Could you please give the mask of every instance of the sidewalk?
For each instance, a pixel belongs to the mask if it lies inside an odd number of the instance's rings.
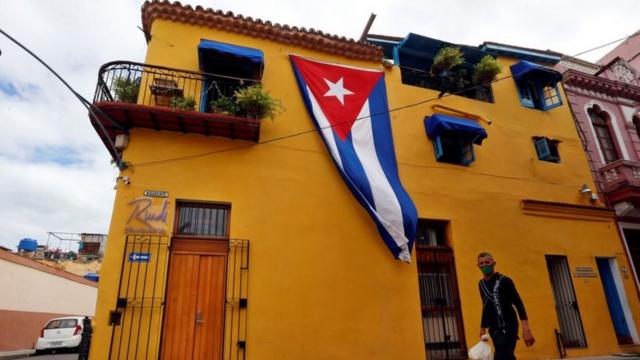
[[[0,352],[0,359],[3,360],[21,358],[29,356],[35,353],[35,350],[31,349],[25,349],[27,350],[22,350],[8,351]]]

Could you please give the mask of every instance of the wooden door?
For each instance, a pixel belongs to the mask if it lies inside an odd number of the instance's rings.
[[[221,359],[224,317],[225,281],[227,246],[226,241],[204,240],[188,240],[174,239],[169,272],[167,294],[167,298],[163,329],[161,359]]]

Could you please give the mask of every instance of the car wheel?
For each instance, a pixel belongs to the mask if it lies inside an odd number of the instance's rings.
[[[36,349],[35,351],[35,355],[42,355],[46,353],[46,352],[47,351],[43,350]]]

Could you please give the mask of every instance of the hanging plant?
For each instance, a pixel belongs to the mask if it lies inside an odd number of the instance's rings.
[[[489,55],[485,55],[475,66],[474,64],[474,70],[472,78],[474,84],[479,85],[483,84],[487,85],[494,81],[497,75],[502,71],[502,67],[496,59]]]
[[[138,96],[140,88],[140,76],[134,79],[127,77],[122,76],[115,79],[114,78],[113,87],[115,93],[115,97],[117,101],[128,103],[136,103]]]
[[[431,65],[430,72],[431,74],[436,76],[444,74],[451,70],[457,66],[463,64],[465,60],[464,56],[460,48],[456,47],[447,46],[440,49],[436,54],[434,58],[433,64]]]
[[[170,103],[173,108],[178,110],[187,111],[194,111],[196,103],[195,100],[193,96],[188,96],[184,97],[172,97]]]
[[[260,83],[249,87],[240,89],[235,91],[234,95],[236,99],[237,110],[238,114],[242,114],[250,118],[257,119],[262,119],[267,118],[274,119],[275,117],[283,108],[279,100],[274,99],[266,90],[265,91]]]

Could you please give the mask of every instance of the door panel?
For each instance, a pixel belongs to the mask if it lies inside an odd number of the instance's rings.
[[[167,304],[163,332],[162,349],[161,353],[163,359],[178,359],[182,358],[189,359],[193,357],[193,340],[195,332],[195,318],[198,290],[198,282],[200,255],[172,254],[167,294]]]
[[[608,307],[616,335],[619,344],[624,345],[630,345],[634,343],[627,321],[623,307],[622,301],[626,301],[626,297],[623,299],[620,298],[621,292],[624,296],[624,289],[621,290],[617,288],[612,269],[612,265],[613,259],[605,258],[597,258],[596,260]],[[613,270],[617,267],[613,266]]]
[[[169,281],[167,293],[167,303],[163,328],[162,359],[221,359],[224,320],[226,259],[228,246],[226,242],[211,240],[196,240],[174,239],[169,272]]]
[[[208,255],[210,256],[200,256],[200,263],[198,287],[198,291],[199,295],[196,309],[197,313],[194,352],[194,359],[220,359],[222,352],[222,337],[224,306],[224,292],[225,256]]]

